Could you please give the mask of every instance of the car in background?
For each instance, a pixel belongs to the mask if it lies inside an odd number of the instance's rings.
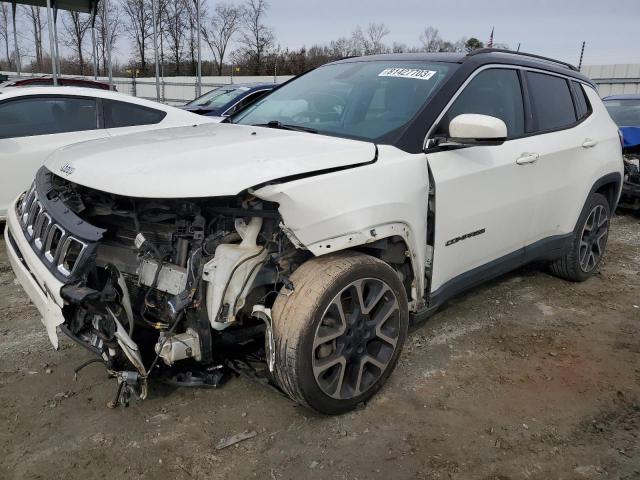
[[[198,114],[215,117],[227,117],[239,111],[250,104],[265,96],[275,88],[278,84],[259,84],[255,85],[243,84],[233,84],[219,87],[210,91],[179,108]]]
[[[58,86],[67,86],[89,88],[104,90],[111,90],[116,91],[116,88],[108,83],[95,80],[76,78],[58,78],[57,80]],[[36,87],[53,86],[53,77],[46,76],[42,77],[8,80],[0,83],[0,88],[17,87]]]
[[[71,87],[34,87],[26,89],[16,88],[0,89],[0,175],[0,220],[4,219],[9,203],[31,182],[34,175],[50,153],[63,146],[87,140],[103,138],[146,130],[208,123],[212,120],[176,108],[110,91]]]
[[[619,128],[623,143],[623,153],[625,172],[620,207],[633,210],[640,210],[640,94],[627,94],[604,97],[603,102],[610,115]]]

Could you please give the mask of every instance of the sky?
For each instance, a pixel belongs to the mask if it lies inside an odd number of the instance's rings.
[[[384,42],[390,44],[395,41],[418,46],[420,32],[429,25],[437,28],[444,39],[454,41],[462,37],[476,37],[486,43],[494,26],[494,42],[505,43],[515,49],[520,42],[522,51],[549,56],[578,64],[582,42],[586,41],[583,64],[640,63],[639,35],[640,31],[640,0],[271,0],[266,23],[274,28],[280,46],[293,48],[325,43],[341,36],[348,36],[357,24],[364,26],[371,22],[383,22],[391,31]]]
[[[543,55],[578,64],[582,42],[586,41],[583,64],[640,63],[639,35],[640,31],[640,0],[269,0],[270,7],[264,22],[274,30],[277,42],[283,48],[295,49],[316,44],[326,44],[340,37],[348,37],[358,24],[364,28],[369,22],[384,23],[391,32],[383,41],[390,46],[394,41],[418,47],[420,33],[428,26],[436,27],[444,40],[455,41],[463,37],[475,37],[486,43],[493,27],[495,43],[506,44],[515,50],[520,42],[522,51]],[[115,49],[114,58],[123,63],[130,57],[131,40],[122,33]],[[202,0],[209,11],[220,0]],[[203,44],[203,59],[211,58],[208,48]],[[29,30],[19,31],[20,36],[30,36]],[[223,0],[241,5],[244,0]],[[45,49],[49,48],[45,37]]]

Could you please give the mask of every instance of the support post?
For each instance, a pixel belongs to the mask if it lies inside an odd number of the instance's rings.
[[[197,34],[197,73],[196,94],[196,98],[201,96],[202,92],[201,84],[202,82],[202,75],[201,52],[201,23],[200,0],[195,0],[196,4],[196,12]]]
[[[14,1],[12,4],[12,19],[13,25],[14,47],[14,51],[15,61],[17,76],[20,77],[21,75],[21,62],[17,37],[16,22],[16,14],[17,6]]]
[[[108,0],[102,0],[103,2],[104,13],[103,15],[105,26],[106,37],[107,45],[107,53],[108,75],[108,82],[111,88],[113,88],[113,83],[112,60],[112,40],[110,28],[109,24],[108,9]]]
[[[93,72],[94,80],[97,80],[98,72],[98,59],[96,38],[96,34],[95,23],[97,11],[97,3],[94,1],[91,13],[91,22],[92,44],[93,68]]]
[[[55,51],[54,30],[51,28],[48,29],[49,34],[50,52],[52,65],[52,69],[53,85],[56,86],[58,85],[57,76],[58,76],[57,69],[57,63],[55,57]],[[54,25],[52,10],[51,5],[51,0],[47,0],[47,17],[49,25]]]
[[[155,71],[156,95],[156,99],[159,103],[160,99],[160,89],[159,72],[158,49],[157,23],[156,0],[151,0],[152,9],[153,35],[153,47],[154,51]]]
[[[61,73],[61,67],[59,51],[59,46],[57,28],[57,21],[58,9],[56,3],[55,5],[55,0],[53,0],[53,27],[55,51],[55,60],[56,62],[58,75],[62,74]]]

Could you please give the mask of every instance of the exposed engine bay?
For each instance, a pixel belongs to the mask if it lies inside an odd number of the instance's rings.
[[[91,225],[101,238],[93,243],[78,239],[78,247],[73,249],[73,242],[44,238],[44,255],[60,255],[56,275],[67,278],[60,294],[67,304],[63,310],[65,321],[61,328],[69,336],[93,352],[118,381],[118,393],[111,405],[126,404],[131,397],[143,399],[147,396],[147,378],[154,369],[167,371],[178,362],[202,365],[214,373],[223,364],[217,353],[232,345],[236,351],[249,342],[259,343],[258,356],[272,369],[270,307],[283,286],[293,288],[288,279],[291,273],[312,254],[295,248],[281,228],[277,205],[262,201],[248,193],[234,197],[180,200],[164,200],[121,197],[80,186],[41,170],[37,182],[39,190],[45,187],[47,200],[63,205],[83,226]],[[28,192],[23,202],[23,211],[30,198]],[[43,228],[36,219],[33,229]]]
[[[624,179],[621,198],[619,206],[623,208],[635,210],[640,210],[640,145],[625,148],[623,152],[624,172]]]

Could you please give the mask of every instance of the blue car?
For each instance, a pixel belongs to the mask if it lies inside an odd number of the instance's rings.
[[[619,207],[635,210],[640,210],[640,94],[606,96],[603,101],[611,117],[618,126],[623,140],[623,154],[625,173],[621,199],[620,200]]]
[[[210,91],[179,108],[203,115],[218,117],[227,117],[239,111],[246,106],[263,97],[275,88],[277,84],[232,84],[219,87]]]

